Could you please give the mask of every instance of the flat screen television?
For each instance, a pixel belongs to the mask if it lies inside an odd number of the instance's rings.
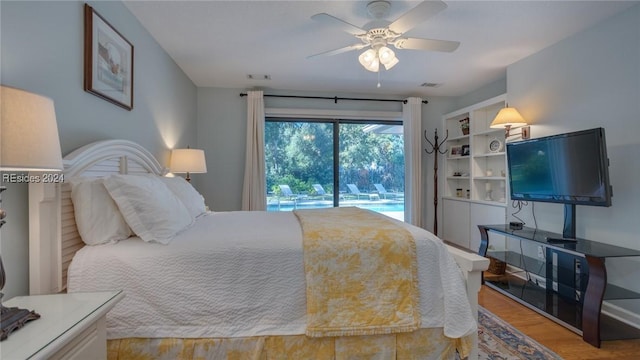
[[[606,149],[605,132],[602,127],[586,130],[537,138],[507,144],[507,156],[511,199],[516,200],[561,203],[565,204],[565,226],[562,237],[575,238],[575,205],[604,206],[611,206],[612,189],[610,184],[608,171],[609,163]]]

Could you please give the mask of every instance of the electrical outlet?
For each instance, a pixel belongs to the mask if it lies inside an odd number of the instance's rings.
[[[545,255],[544,257],[544,251],[543,246],[538,246],[538,250],[537,252],[538,258],[543,259],[544,259]]]

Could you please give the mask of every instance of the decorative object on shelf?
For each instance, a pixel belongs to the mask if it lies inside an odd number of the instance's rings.
[[[500,181],[499,184],[500,192],[499,196],[500,194],[499,202],[500,202],[504,203],[506,199],[505,198],[505,192],[506,186],[505,181]]]
[[[490,125],[490,128],[505,128],[505,139],[514,136],[521,135],[522,139],[530,139],[530,128],[527,123],[517,110],[517,109],[508,106],[500,110]],[[521,133],[517,134],[511,134],[510,131],[513,126],[517,126],[521,128]]]
[[[489,177],[493,176],[493,172],[492,169],[487,169],[486,172],[486,176]]]
[[[469,199],[470,199],[470,191],[468,188],[466,191],[466,198]]]
[[[487,181],[485,184],[485,200],[488,201],[493,201],[492,194],[492,189],[491,182]]]
[[[8,178],[10,183],[12,175],[8,171],[59,171],[63,169],[62,159],[54,105],[51,99],[21,90],[1,85],[0,105],[1,111],[0,134],[0,142],[2,146],[0,161],[0,168]],[[0,340],[6,339],[11,332],[22,327],[29,321],[37,320],[41,316],[34,311],[12,307],[7,308],[1,305],[2,294],[0,292],[0,313],[1,323]],[[60,181],[62,177],[52,177],[34,174],[29,176],[30,181],[47,182]],[[5,286],[5,271],[0,257],[0,290]],[[6,211],[0,209],[0,228],[5,223]],[[5,187],[1,187],[0,192],[5,191]]]
[[[186,173],[186,181],[191,182],[190,173],[206,173],[207,171],[205,156],[204,151],[200,149],[192,149],[188,147],[187,149],[172,149],[171,156],[170,171],[173,173]]]
[[[433,232],[437,237],[438,233],[438,221],[437,217],[438,193],[438,155],[442,155],[446,154],[447,150],[446,149],[442,150],[440,149],[445,142],[448,138],[448,129],[446,132],[445,138],[439,142],[437,129],[435,129],[434,136],[434,141],[432,142],[428,139],[426,129],[424,132],[424,137],[430,146],[430,149],[425,149],[426,154],[436,154],[434,161],[434,230]],[[461,175],[458,171],[458,175],[455,173],[452,175],[457,176]]]
[[[462,152],[462,147],[458,145],[454,146],[452,146],[449,151],[449,155],[452,156],[461,156]]]
[[[464,136],[469,134],[469,128],[470,124],[469,123],[470,119],[471,118],[467,117],[460,120],[459,119],[461,129]]]
[[[461,156],[469,156],[470,154],[470,149],[469,145],[462,145],[461,150]]]
[[[459,177],[461,176],[461,172],[459,171],[455,171],[453,174],[454,177]]]
[[[504,145],[503,141],[500,140],[496,138],[494,138],[489,142],[488,147],[489,152],[494,153],[500,152],[503,151],[503,145]]]
[[[459,197],[463,197],[463,189],[461,188],[457,188],[456,191],[456,196]]]
[[[116,30],[89,5],[85,3],[84,12],[85,21],[84,26],[84,90],[112,103],[131,111],[133,107],[133,78],[134,46]]]

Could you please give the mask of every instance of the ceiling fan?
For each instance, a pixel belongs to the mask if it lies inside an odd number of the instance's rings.
[[[383,0],[376,0],[367,3],[367,11],[374,20],[370,22],[361,28],[326,13],[317,14],[312,16],[313,20],[330,25],[335,26],[359,39],[360,43],[329,51],[309,56],[308,58],[319,56],[330,56],[354,50],[359,50],[370,47],[359,56],[360,63],[369,71],[378,72],[381,64],[388,70],[395,66],[399,61],[388,45],[392,45],[397,49],[406,49],[448,52],[455,51],[461,43],[454,41],[417,38],[409,38],[402,35],[417,25],[447,8],[446,4],[441,1],[424,1],[401,16],[393,22],[389,22],[383,19],[389,14],[391,2]]]

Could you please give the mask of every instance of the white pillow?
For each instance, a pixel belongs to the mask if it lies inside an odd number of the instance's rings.
[[[101,178],[75,178],[70,181],[72,202],[73,202],[77,229],[83,241],[88,245],[96,245],[116,242],[127,238],[132,235],[131,229],[125,221],[116,204],[113,200],[105,187]]]
[[[193,219],[184,205],[161,180],[159,176],[121,175],[114,175],[104,179],[104,185],[117,205],[124,218],[136,235],[146,242],[153,241],[164,244],[168,244],[176,234],[193,224]]]
[[[195,218],[206,212],[206,205],[203,197],[191,184],[181,177],[159,177],[163,182],[183,203],[193,218]]]

